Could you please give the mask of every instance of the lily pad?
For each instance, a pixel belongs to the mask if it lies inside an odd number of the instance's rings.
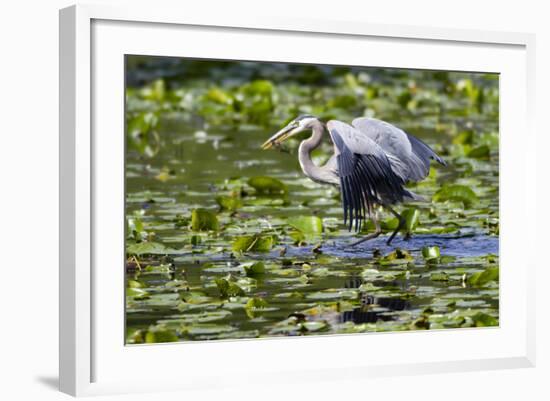
[[[449,281],[449,276],[447,273],[443,272],[435,272],[437,273],[432,273],[430,276],[430,280],[435,281]]]
[[[221,298],[226,298],[238,296],[244,296],[245,292],[240,286],[233,282],[223,278],[218,278],[214,280],[217,286],[220,293]]]
[[[150,294],[146,290],[139,288],[128,288],[126,291],[126,296],[131,297],[132,297],[136,300],[142,300],[150,298]]]
[[[455,201],[463,202],[466,207],[470,207],[478,201],[478,198],[474,191],[468,187],[461,185],[446,185],[436,192],[432,199],[436,202]]]
[[[287,186],[279,180],[268,176],[259,176],[250,178],[247,183],[256,190],[257,194],[287,194],[288,190]]]
[[[483,286],[492,281],[498,281],[499,277],[499,267],[490,267],[483,271],[472,274],[467,280],[469,285],[476,286]]]
[[[477,313],[471,317],[477,327],[483,327],[498,326],[498,320],[492,316],[482,312]]]
[[[217,218],[215,214],[207,210],[203,209],[196,209],[192,211],[191,223],[191,227],[193,231],[208,231],[212,230],[215,231],[219,229],[219,223]]]
[[[488,145],[481,145],[481,146],[471,149],[468,153],[468,157],[477,158],[488,158],[490,155],[490,149]]]
[[[206,323],[202,324],[198,324],[191,326],[183,327],[182,332],[186,333],[192,336],[204,336],[230,332],[237,330],[233,327],[228,325],[215,324],[211,323]]]
[[[216,201],[222,210],[234,211],[242,207],[244,205],[243,204],[240,198],[233,196],[223,196],[221,195],[216,197]]]
[[[252,298],[246,303],[245,307],[245,311],[248,317],[252,319],[253,318],[257,317],[258,312],[260,312],[265,309],[268,305],[267,301],[263,299],[258,297],[253,297],[255,298]]]
[[[321,218],[317,216],[299,216],[288,219],[288,224],[297,230],[301,233],[307,238],[316,237],[321,235],[323,230],[323,226]]]
[[[168,254],[173,252],[173,249],[166,246],[160,243],[151,241],[152,242],[142,242],[138,243],[128,244],[126,249],[128,254],[135,255],[146,255],[144,254],[159,255]]]
[[[163,325],[158,325],[149,328],[145,336],[145,343],[155,343],[174,342],[179,340],[174,330],[167,328]]]
[[[436,260],[441,257],[440,253],[440,249],[439,246],[427,246],[422,248],[422,255],[425,260],[430,261]]]
[[[406,233],[412,234],[418,225],[419,224],[420,214],[420,210],[417,208],[409,208],[405,210],[404,210],[401,215],[405,220],[405,224],[404,229]]]
[[[237,237],[234,241],[232,247],[233,251],[238,252],[267,252],[271,250],[275,243],[274,237],[270,235],[266,235],[256,234],[258,235],[245,236]]]
[[[408,251],[398,248],[377,260],[377,263],[384,265],[399,264],[408,263],[414,259]]]
[[[241,267],[243,267],[247,276],[252,277],[264,274],[265,272],[265,266],[263,262],[259,261],[258,262],[254,262],[242,264]]]

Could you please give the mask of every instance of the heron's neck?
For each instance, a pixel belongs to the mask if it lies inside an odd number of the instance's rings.
[[[314,164],[311,158],[311,152],[319,146],[322,140],[324,129],[323,124],[318,120],[312,128],[312,133],[311,137],[301,142],[299,149],[299,161],[304,174],[314,181],[321,182],[325,182],[322,168]]]

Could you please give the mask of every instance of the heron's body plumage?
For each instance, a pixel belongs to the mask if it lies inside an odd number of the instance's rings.
[[[356,231],[360,231],[362,222],[366,217],[371,215],[376,205],[391,205],[401,202],[407,198],[414,198],[413,194],[404,187],[406,180],[394,171],[387,153],[375,140],[349,125],[339,121],[332,120],[327,123],[328,130],[334,144],[337,161],[345,223],[349,220],[349,230],[354,227]]]

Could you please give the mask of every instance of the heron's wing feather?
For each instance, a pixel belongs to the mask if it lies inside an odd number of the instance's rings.
[[[371,210],[374,204],[391,204],[402,201],[406,197],[411,197],[411,193],[403,187],[404,183],[403,179],[393,172],[389,159],[381,148],[373,141],[349,125],[336,121],[328,121],[327,126],[335,147],[344,213],[344,222],[347,223],[349,218],[349,229],[360,230],[362,221]]]
[[[429,159],[433,159],[445,167],[447,165],[445,161],[438,155],[425,143],[421,140],[412,135],[406,134],[412,146],[413,151],[423,160],[429,163]]]
[[[365,135],[378,144],[388,155],[394,172],[400,176],[406,181],[419,181],[425,178],[429,174],[430,162],[431,158],[444,165],[445,163],[431,148],[419,139],[388,123],[377,119],[363,117],[353,120],[352,125]]]

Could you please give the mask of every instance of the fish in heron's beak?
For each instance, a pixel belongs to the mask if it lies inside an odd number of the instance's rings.
[[[294,122],[293,122],[288,125],[279,131],[271,137],[261,146],[263,150],[271,148],[274,145],[278,145],[283,142],[290,137],[296,134],[301,131],[299,126]]]

